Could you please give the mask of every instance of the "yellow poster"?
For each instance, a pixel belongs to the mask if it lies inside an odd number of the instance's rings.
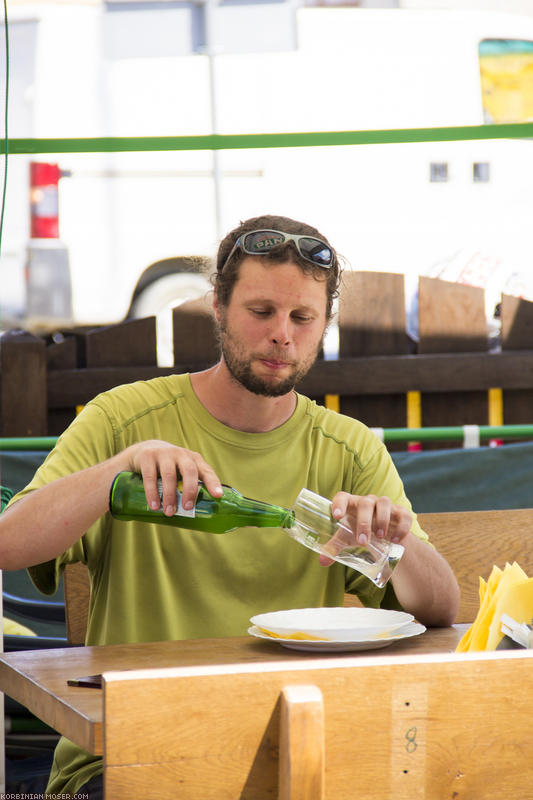
[[[486,39],[479,44],[479,57],[483,108],[485,121],[489,123],[510,123],[533,121],[533,42],[525,40],[495,39]]]

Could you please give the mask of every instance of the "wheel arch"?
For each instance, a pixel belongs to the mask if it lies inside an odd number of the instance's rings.
[[[159,260],[153,263],[146,268],[140,276],[133,292],[127,316],[131,316],[133,307],[136,300],[147,287],[159,279],[168,275],[179,273],[193,273],[203,275],[208,281],[212,266],[212,259],[205,256],[176,256]]]

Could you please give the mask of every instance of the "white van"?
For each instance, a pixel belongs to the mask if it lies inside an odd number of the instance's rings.
[[[248,216],[276,212],[304,220],[322,229],[353,268],[438,276],[488,287],[489,303],[501,290],[533,297],[527,278],[530,274],[533,165],[531,140],[480,140],[470,141],[231,150],[17,155],[10,156],[0,271],[0,301],[3,312],[51,326],[108,324],[132,315],[154,314],[206,289],[201,267],[213,257],[219,237]],[[186,0],[139,0],[92,6],[41,5],[16,7],[10,14],[9,137],[48,138],[158,136],[381,129],[479,125],[489,121],[524,121],[533,118],[531,67],[533,59],[533,19],[512,14],[471,11],[296,7],[293,2],[199,3]],[[30,238],[29,161],[56,162],[64,176],[59,180],[59,239]]]

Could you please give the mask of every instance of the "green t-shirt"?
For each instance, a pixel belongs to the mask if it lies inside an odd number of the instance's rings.
[[[354,592],[367,606],[399,608],[391,585],[379,590],[367,578],[337,563],[327,569],[319,565],[317,555],[298,544],[280,530],[247,528],[220,535],[133,522],[119,522],[106,513],[68,550],[57,559],[28,569],[36,586],[47,595],[54,592],[65,563],[86,562],[91,576],[92,590],[86,643],[92,645],[205,637],[246,635],[251,615],[285,608],[342,605],[345,591]],[[248,433],[229,428],[211,416],[196,398],[188,375],[176,375],[118,387],[93,399],[64,433],[29,485],[15,499],[60,477],[99,463],[134,443],[158,438],[200,453],[223,481],[247,496],[289,508],[303,486],[329,498],[341,489],[356,494],[386,495],[410,509],[401,481],[385,446],[360,422],[325,409],[300,394],[294,415],[280,427],[267,433]],[[99,761],[63,739],[58,746],[49,791],[73,791],[102,769]],[[411,530],[422,538],[427,538],[415,521]]]

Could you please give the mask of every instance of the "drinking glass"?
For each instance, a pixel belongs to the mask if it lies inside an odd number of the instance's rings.
[[[404,551],[404,547],[384,539],[380,539],[372,532],[366,545],[358,544],[354,533],[346,520],[335,520],[331,513],[331,501],[307,489],[302,489],[292,507],[294,518],[292,525],[285,531],[295,540],[318,553],[352,568],[363,574],[379,587],[385,586]]]

